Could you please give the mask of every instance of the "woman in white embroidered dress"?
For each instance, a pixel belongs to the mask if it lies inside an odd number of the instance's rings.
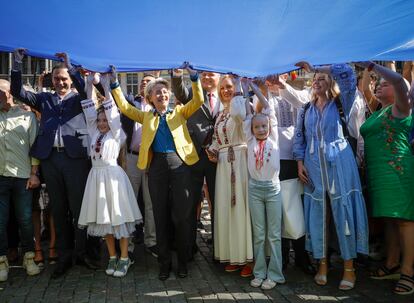
[[[116,162],[122,145],[126,138],[121,126],[120,115],[111,95],[109,85],[109,79],[106,75],[101,77],[101,83],[104,88],[106,99],[97,111],[93,99],[82,100],[82,106],[87,122],[88,132],[91,139],[90,154],[92,162],[92,168],[89,174],[82,203],[81,211],[78,223],[80,227],[86,227],[89,235],[105,237],[105,239],[110,257],[106,273],[117,277],[122,277],[126,275],[131,262],[128,256],[128,239],[135,229],[135,225],[142,221],[142,216],[138,207],[133,189],[125,172]],[[92,97],[92,84],[93,74],[87,80],[86,88],[88,98]],[[120,240],[121,257],[118,261],[115,248],[115,238]]]
[[[215,125],[213,141],[208,151],[208,155],[211,161],[217,161],[216,185],[215,202],[216,200],[214,227],[214,256],[217,261],[230,264],[224,269],[228,272],[236,271],[246,264],[241,273],[244,278],[252,275],[252,270],[249,264],[253,259],[252,236],[249,207],[247,202],[248,192],[247,152],[246,140],[243,130],[243,122],[246,116],[245,101],[241,94],[240,78],[235,80],[229,75],[225,75],[220,78],[218,88],[219,98],[223,105],[223,110],[219,113]]]

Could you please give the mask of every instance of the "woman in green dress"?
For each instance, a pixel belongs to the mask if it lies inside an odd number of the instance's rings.
[[[372,202],[372,216],[385,218],[386,225],[387,258],[384,266],[380,267],[371,277],[375,279],[383,279],[400,278],[393,291],[398,294],[410,294],[414,292],[414,196],[412,192],[414,185],[414,158],[409,141],[409,135],[413,126],[409,96],[409,86],[401,75],[389,69],[371,62],[362,62],[357,64],[374,71],[383,78],[377,91],[376,95],[383,108],[372,114],[361,127],[361,133],[364,139],[365,147],[365,157],[367,168],[369,195]],[[400,265],[400,255],[402,260]]]

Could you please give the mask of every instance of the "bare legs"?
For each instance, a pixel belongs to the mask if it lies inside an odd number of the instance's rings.
[[[111,257],[115,257],[116,255],[115,243],[115,239],[112,234],[107,234],[109,235],[106,235],[105,239],[108,250],[109,256]],[[120,241],[121,258],[128,258],[128,238],[121,238]]]
[[[400,247],[402,256],[401,269],[401,273],[410,277],[414,277],[414,235],[414,222],[412,221],[399,220],[394,223],[398,228],[398,232],[400,243]],[[414,287],[413,283],[404,280],[400,280],[400,283],[404,284],[410,287]],[[396,287],[395,291],[399,292],[400,291],[406,291],[400,287]]]
[[[43,257],[41,243],[41,222],[40,218],[41,214],[41,211],[37,210],[33,210],[32,213],[32,217],[33,227],[35,242],[35,254],[34,261],[37,262],[43,262]]]

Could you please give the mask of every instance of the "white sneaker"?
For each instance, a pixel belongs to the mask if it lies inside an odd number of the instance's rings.
[[[263,279],[259,278],[254,278],[254,279],[250,281],[250,285],[253,287],[257,288],[261,286],[263,282]]]
[[[36,275],[40,273],[40,269],[38,265],[34,262],[34,258],[35,256],[34,252],[26,252],[23,259],[23,263],[22,266],[26,269],[26,273],[30,276]]]
[[[277,283],[274,281],[270,279],[267,279],[262,283],[261,288],[261,289],[265,290],[269,290],[275,287]]]
[[[112,276],[114,274],[117,267],[117,263],[118,261],[117,257],[113,257],[115,258],[110,258],[108,262],[108,265],[105,272],[107,273],[105,274]]]
[[[113,275],[115,277],[123,277],[127,274],[128,270],[128,268],[132,265],[130,260],[129,258],[126,260],[119,259],[117,264],[116,269]]]
[[[7,280],[8,278],[9,266],[7,258],[7,256],[3,255],[5,256],[0,256],[0,282],[8,281]]]

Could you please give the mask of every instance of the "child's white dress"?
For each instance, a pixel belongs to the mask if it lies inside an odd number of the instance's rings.
[[[91,146],[90,154],[92,162],[92,168],[90,171],[84,193],[78,224],[81,228],[87,226],[87,234],[95,236],[104,236],[111,233],[115,238],[129,237],[135,229],[135,225],[142,222],[142,216],[137,204],[137,200],[129,180],[123,169],[117,163],[117,159],[122,145],[126,137],[121,127],[120,115],[112,98],[102,103],[110,129],[107,133],[101,134],[97,127],[97,113],[94,102],[89,99],[82,101],[82,106],[86,119],[88,127],[88,132],[91,139]]]

